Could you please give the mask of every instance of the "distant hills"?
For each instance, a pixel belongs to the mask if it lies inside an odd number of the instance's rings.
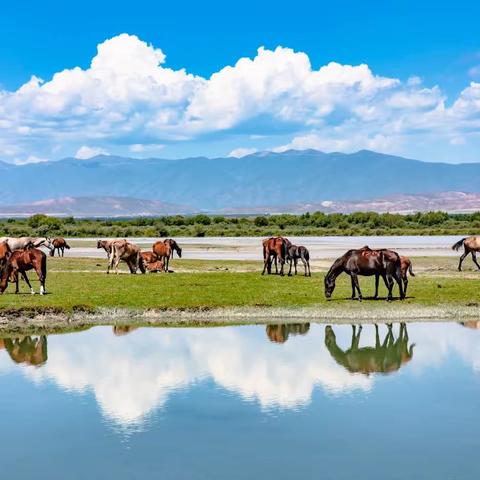
[[[299,214],[310,212],[321,211],[327,213],[350,213],[358,211],[369,211],[399,213],[421,212],[438,210],[452,212],[464,213],[480,211],[480,193],[445,192],[432,194],[398,195],[382,198],[355,202],[339,201],[326,201],[317,203],[239,208],[230,208],[207,211],[207,213],[223,215],[233,215],[290,213]],[[94,217],[122,217],[157,216],[179,214],[193,214],[201,212],[184,206],[149,200],[145,200],[126,197],[65,197],[57,199],[52,199],[25,204],[0,206],[0,217],[23,216],[29,216],[39,213],[55,216]]]
[[[338,208],[350,209],[354,203],[382,199],[382,209],[394,196],[403,195],[395,200],[409,204],[407,210],[415,209],[415,202],[422,205],[428,204],[430,195],[446,192],[480,193],[480,163],[460,164],[428,163],[364,150],[352,154],[326,153],[313,150],[297,151],[291,150],[283,153],[262,152],[241,158],[190,158],[178,160],[152,159],[143,160],[110,156],[98,156],[88,160],[68,158],[60,161],[21,165],[14,165],[0,162],[0,201],[1,211],[14,206],[52,199],[51,209],[59,208],[69,212],[80,211],[89,212],[97,204],[100,217],[105,213],[124,215],[124,211],[146,211],[172,213],[183,213],[199,211],[259,211],[291,208],[295,210],[328,208],[330,202]],[[457,198],[455,205],[463,211]],[[37,204],[34,208],[47,208]],[[128,197],[123,202],[118,197]],[[434,202],[442,202],[439,196]],[[410,196],[422,194],[421,198]]]

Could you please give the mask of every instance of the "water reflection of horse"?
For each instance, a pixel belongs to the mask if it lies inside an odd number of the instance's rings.
[[[332,327],[328,325],[325,330],[325,344],[329,352],[336,362],[344,367],[351,373],[361,373],[367,375],[374,373],[390,373],[399,370],[401,366],[408,362],[412,359],[414,344],[409,345],[409,339],[406,324],[401,322],[398,337],[395,341],[391,323],[387,325],[388,330],[382,344],[380,340],[378,325],[375,325],[376,338],[374,347],[360,347],[359,345],[362,326],[357,327],[352,324],[352,338],[350,348],[344,351],[336,344],[336,337]]]
[[[310,324],[308,323],[294,323],[292,324],[277,324],[267,325],[266,330],[267,335],[271,342],[278,343],[285,343],[288,339],[290,334],[295,335],[305,335],[309,332]]]
[[[47,362],[47,340],[46,336],[35,337],[27,336],[26,337],[11,339],[13,338],[8,338],[0,339],[0,348],[5,348],[14,363],[36,366],[40,366]]]

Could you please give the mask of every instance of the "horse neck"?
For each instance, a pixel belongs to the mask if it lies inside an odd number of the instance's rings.
[[[337,259],[334,263],[330,268],[326,276],[327,279],[335,281],[338,276],[344,271],[343,261],[342,257],[341,259]]]

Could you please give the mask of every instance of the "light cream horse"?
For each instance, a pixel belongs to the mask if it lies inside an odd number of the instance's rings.
[[[461,248],[462,244],[464,248],[464,253],[461,255],[458,267],[458,270],[461,271],[462,261],[471,253],[473,261],[480,270],[480,265],[477,261],[476,252],[480,252],[480,236],[469,236],[471,237],[466,237],[455,243],[452,247],[453,250],[457,251]]]
[[[121,260],[127,263],[131,274],[136,274],[138,269],[143,273],[145,273],[145,267],[141,255],[141,251],[138,246],[124,240],[112,242],[110,257],[109,255],[109,264],[107,270],[107,275],[113,268],[118,275],[118,266]]]

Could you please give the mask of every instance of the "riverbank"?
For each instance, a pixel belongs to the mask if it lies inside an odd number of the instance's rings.
[[[12,284],[0,298],[0,331],[51,328],[56,329],[81,328],[94,325],[180,325],[184,326],[256,323],[277,323],[311,321],[326,321],[336,323],[436,320],[463,321],[480,319],[480,274],[467,266],[466,272],[456,272],[456,258],[417,257],[412,259],[416,276],[411,278],[406,301],[385,302],[386,288],[381,285],[379,300],[372,300],[374,278],[361,278],[364,302],[350,300],[351,289],[348,276],[340,276],[332,300],[325,299],[323,288],[324,273],[330,261],[315,267],[311,278],[300,275],[294,277],[260,276],[262,262],[175,260],[172,266],[177,273],[163,274],[131,275],[124,273],[120,275],[105,275],[105,261],[83,258],[48,259],[47,296],[30,295],[21,281],[21,295],[15,295]],[[38,282],[32,283],[38,290]]]

